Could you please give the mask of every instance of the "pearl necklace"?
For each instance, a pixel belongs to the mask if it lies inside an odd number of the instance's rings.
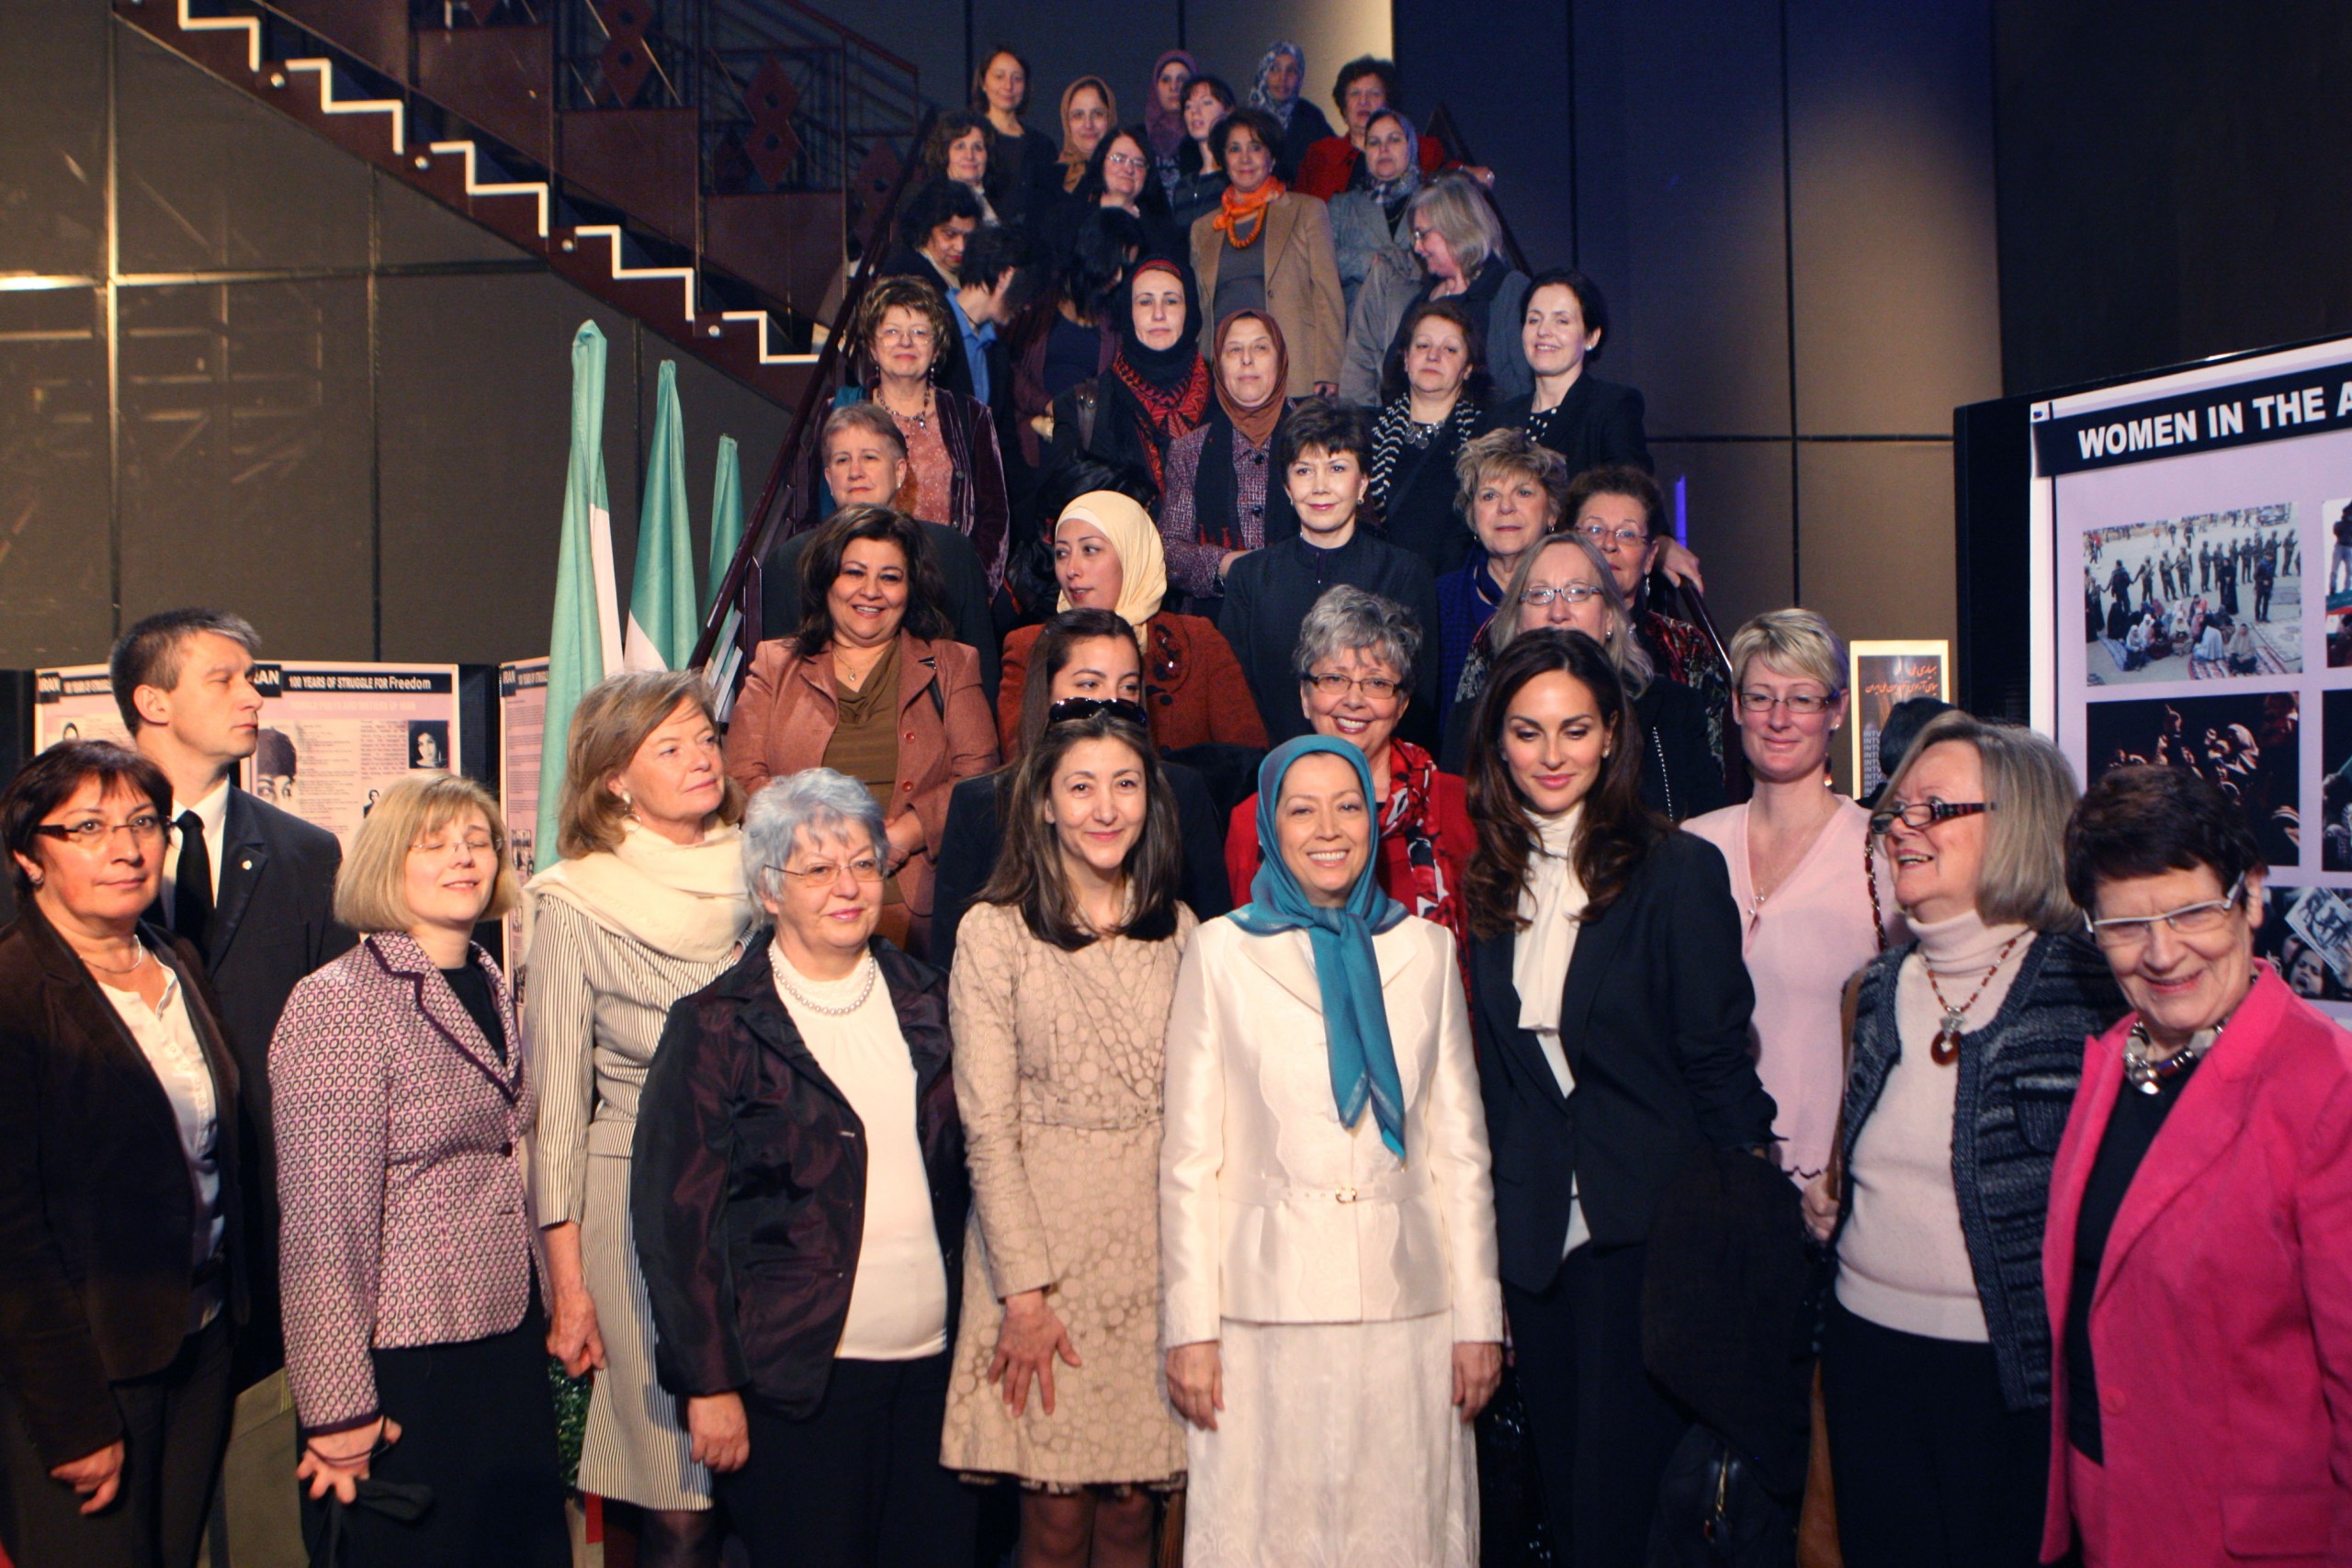
[[[864,982],[854,999],[842,1005],[827,1005],[807,996],[790,978],[789,960],[786,960],[775,969],[776,979],[794,1001],[811,1011],[823,1016],[841,1017],[853,1013],[865,1005],[872,994],[878,973],[878,966],[869,951],[865,956]]]

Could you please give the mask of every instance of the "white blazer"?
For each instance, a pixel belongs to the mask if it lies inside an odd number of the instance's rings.
[[[1168,1033],[1161,1164],[1162,1330],[1167,1347],[1220,1338],[1222,1318],[1259,1323],[1342,1323],[1402,1319],[1452,1309],[1456,1342],[1500,1341],[1502,1319],[1488,1147],[1466,1010],[1451,933],[1411,916],[1374,940],[1405,1099],[1407,1158],[1400,1162],[1383,1141],[1369,1106],[1351,1131],[1340,1122],[1329,1068],[1320,993],[1305,931],[1257,937],[1224,918],[1203,923],[1182,958]]]

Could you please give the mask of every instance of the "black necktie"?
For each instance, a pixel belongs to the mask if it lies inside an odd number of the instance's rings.
[[[200,955],[205,950],[205,932],[214,907],[209,859],[201,818],[192,809],[184,812],[176,821],[183,837],[175,878],[173,919],[174,931],[195,946]]]

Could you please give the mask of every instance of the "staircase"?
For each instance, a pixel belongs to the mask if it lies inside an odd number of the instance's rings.
[[[209,73],[547,263],[553,271],[783,407],[795,407],[818,367],[823,309],[849,256],[864,247],[922,119],[914,67],[795,0],[110,0],[116,17]]]

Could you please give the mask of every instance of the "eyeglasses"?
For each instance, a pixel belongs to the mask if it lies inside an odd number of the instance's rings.
[[[1967,816],[1989,812],[1996,808],[1994,803],[1977,802],[1899,802],[1872,813],[1869,824],[1871,834],[1881,837],[1889,834],[1897,819],[1915,829],[1924,830],[1932,825]]]
[[[166,828],[162,818],[152,812],[140,814],[122,823],[110,825],[93,818],[70,824],[39,824],[31,831],[68,843],[83,851],[96,852],[109,843],[117,831],[127,831],[136,844],[151,845],[164,839]]]
[[[2086,918],[2086,927],[2100,948],[2113,952],[2137,951],[2152,939],[2154,925],[2161,920],[2175,934],[2192,937],[2211,934],[2222,928],[2245,892],[2245,876],[2241,874],[2222,899],[2187,905],[2149,917]]]
[[[1630,527],[1609,528],[1599,525],[1583,525],[1577,530],[1604,550],[1637,548],[1646,542],[1648,536],[1643,531]]]
[[[1149,727],[1146,710],[1136,703],[1122,698],[1104,699],[1083,697],[1070,697],[1055,701],[1048,706],[1047,727],[1065,722],[1088,719],[1099,714],[1105,714],[1140,727]]]
[[[1340,698],[1353,689],[1374,702],[1393,700],[1404,687],[1401,682],[1385,676],[1353,677],[1334,672],[1325,672],[1306,676],[1306,682],[1325,697]]]
[[[1739,705],[1743,711],[1754,714],[1767,714],[1776,705],[1784,705],[1792,716],[1815,716],[1826,711],[1835,700],[1831,695],[1809,693],[1798,693],[1781,695],[1755,689],[1743,689],[1738,694]]]
[[[469,834],[458,840],[425,838],[413,840],[409,847],[411,852],[432,857],[454,857],[459,849],[477,858],[503,852],[504,844],[503,837],[488,834]]]
[[[1538,607],[1547,606],[1556,600],[1564,600],[1571,605],[1580,605],[1603,595],[1605,591],[1600,586],[1589,584],[1571,584],[1564,587],[1532,586],[1521,592],[1521,602],[1524,604]]]
[[[814,888],[829,887],[836,882],[842,867],[833,863],[821,862],[800,867],[778,866],[769,868],[781,875],[794,879],[806,887]],[[847,868],[854,879],[860,883],[878,883],[884,879],[884,868],[879,859],[868,853],[847,862]]]
[[[1140,170],[1148,166],[1146,161],[1141,157],[1132,154],[1113,152],[1105,156],[1105,165],[1118,166]]]

